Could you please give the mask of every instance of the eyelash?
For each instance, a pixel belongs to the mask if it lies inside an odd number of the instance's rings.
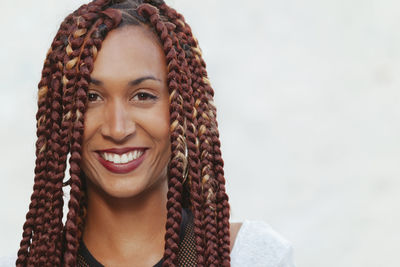
[[[138,98],[137,100],[142,101],[150,100],[154,100],[157,99],[157,96],[151,94],[146,92],[140,92],[138,93],[131,99]],[[145,100],[141,99],[143,100],[138,99],[141,97],[147,98]]]
[[[147,101],[156,100],[158,97],[149,93],[145,92],[140,92],[136,94],[131,98],[134,99],[136,100],[134,101]],[[98,97],[100,97],[99,94],[93,92],[89,92],[87,95],[88,101],[90,102],[94,102],[97,100],[97,96]],[[91,100],[91,96],[92,96],[96,97],[96,99],[92,100],[94,99]],[[146,98],[144,99],[139,99],[141,98]]]
[[[88,101],[91,102],[96,100],[91,100],[90,98],[92,97],[89,97],[94,95],[95,97],[99,97],[99,95],[95,93],[91,92],[90,91],[87,95]]]

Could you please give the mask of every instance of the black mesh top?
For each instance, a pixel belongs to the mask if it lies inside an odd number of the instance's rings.
[[[182,221],[180,227],[180,241],[178,259],[180,266],[185,266],[192,267],[196,266],[196,258],[197,260],[195,241],[193,229],[193,218],[192,214],[189,210],[183,209],[182,212]],[[82,240],[78,251],[77,264],[78,267],[105,267],[93,257],[83,242]],[[164,259],[160,259],[153,267],[161,267]]]

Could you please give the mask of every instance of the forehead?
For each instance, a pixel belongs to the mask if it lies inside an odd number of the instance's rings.
[[[165,72],[166,66],[164,53],[158,40],[154,33],[146,26],[125,26],[111,31],[104,40],[94,63],[94,68],[92,74],[93,77],[110,78],[114,77],[129,76],[129,79],[133,78],[132,76],[160,73]]]

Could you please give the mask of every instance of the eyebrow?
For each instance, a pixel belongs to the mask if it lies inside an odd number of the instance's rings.
[[[147,76],[146,76],[138,78],[134,80],[129,81],[128,84],[130,86],[134,86],[138,85],[146,80],[153,80],[162,82],[161,81],[161,80],[151,75]],[[102,86],[103,84],[103,82],[94,78],[91,78],[91,83],[95,85]]]

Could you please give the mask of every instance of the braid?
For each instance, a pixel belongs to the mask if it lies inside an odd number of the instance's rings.
[[[171,160],[169,166],[168,193],[167,194],[167,216],[165,240],[165,249],[163,266],[175,266],[178,264],[179,238],[182,204],[181,206],[182,190],[182,178],[184,174],[184,165],[186,165],[185,152],[184,122],[183,117],[183,100],[180,94],[182,90],[181,78],[179,72],[180,70],[177,57],[177,53],[173,45],[174,43],[169,35],[167,26],[162,22],[157,8],[148,4],[144,4],[138,8],[138,15],[149,17],[150,22],[154,27],[161,40],[165,52],[168,69],[167,81],[170,92],[171,112],[170,116],[171,128]]]
[[[90,77],[96,56],[107,33],[118,26],[131,25],[149,25],[158,37],[166,57],[167,69],[167,81],[170,97],[170,129],[171,155],[168,170],[167,215],[163,266],[178,266],[179,241],[182,207],[190,207],[193,213],[194,234],[196,243],[197,259],[197,266],[230,266],[229,247],[229,207],[228,198],[225,192],[225,183],[216,118],[216,110],[212,102],[214,92],[209,84],[205,67],[198,44],[182,15],[169,7],[161,0],[95,0],[87,5],[83,5],[64,20],[54,39],[45,61],[39,86],[38,101],[35,179],[29,208],[18,253],[17,266],[75,266],[79,244],[83,232],[86,209],[85,186],[85,176],[80,168],[81,154],[88,87],[91,81]],[[62,189],[65,173],[67,156],[70,152],[70,179],[63,185],[70,185],[70,198],[66,223],[62,223],[64,202]]]
[[[20,243],[20,248],[18,252],[17,265],[26,265],[28,258],[29,248],[31,248],[31,241],[34,229],[36,233],[35,223],[35,219],[39,206],[39,192],[44,183],[43,181],[46,174],[46,160],[43,152],[46,147],[47,141],[45,138],[48,124],[43,122],[46,120],[46,115],[48,112],[48,102],[46,97],[48,89],[47,84],[47,80],[43,77],[39,85],[40,88],[39,92],[38,111],[36,117],[38,118],[37,129],[37,133],[38,139],[36,143],[36,149],[35,176],[33,190],[31,197],[31,202],[29,206],[29,210],[26,216],[26,221],[23,226],[23,237]],[[41,75],[45,76],[50,71],[46,65]]]
[[[216,181],[213,179],[214,175],[212,161],[209,157],[212,157],[212,150],[209,141],[209,133],[210,125],[209,121],[205,119],[203,115],[205,111],[202,100],[204,94],[198,84],[198,74],[194,64],[193,63],[193,52],[188,53],[192,68],[192,85],[196,102],[193,106],[198,110],[197,114],[198,122],[198,137],[200,145],[201,172],[204,200],[203,205],[205,230],[206,248],[205,256],[207,260],[206,265],[209,266],[219,266],[220,255],[218,255],[218,245],[215,212],[215,197],[214,199],[215,185]],[[185,25],[182,29],[182,34],[188,35],[188,43],[193,47],[193,39],[190,28],[180,17],[181,25]]]
[[[205,215],[203,212],[203,197],[201,185],[202,177],[201,170],[204,164],[200,162],[199,140],[197,136],[198,132],[197,110],[195,104],[197,97],[196,92],[193,92],[190,67],[189,68],[186,56],[186,50],[188,46],[185,34],[184,36],[180,35],[178,29],[179,27],[174,20],[174,24],[176,25],[174,34],[175,45],[180,52],[178,58],[180,61],[180,65],[183,71],[181,71],[182,77],[181,81],[182,87],[182,94],[184,102],[184,110],[186,122],[186,137],[188,153],[188,160],[189,166],[188,175],[190,190],[191,202],[194,218],[194,232],[196,241],[197,261],[199,266],[204,266],[204,255],[208,260],[208,255],[204,253],[204,244],[205,235],[203,222]],[[164,13],[169,12],[174,12],[174,10],[170,9],[165,4],[160,7]]]
[[[191,61],[193,82],[192,86],[200,96],[200,100],[195,104],[199,106],[199,123],[206,126],[200,131],[205,138],[201,138],[201,145],[202,157],[205,150],[206,151],[208,160],[212,162],[210,172],[217,179],[211,179],[209,187],[213,189],[214,193],[210,190],[206,190],[205,194],[209,194],[207,198],[214,198],[208,202],[212,205],[210,209],[215,209],[215,205],[210,203],[216,203],[217,226],[218,246],[219,253],[222,260],[221,266],[230,266],[230,255],[229,208],[228,197],[225,188],[225,179],[223,175],[223,163],[221,155],[219,137],[216,118],[216,109],[213,103],[214,92],[210,85],[209,81],[207,77],[206,65],[201,56],[201,51],[195,38],[191,35],[191,31],[189,26],[182,20],[181,25],[189,37],[193,53],[189,54]]]
[[[64,266],[74,266],[76,262],[76,254],[79,242],[77,241],[78,223],[77,219],[79,213],[80,201],[81,181],[79,177],[80,172],[81,146],[83,131],[83,116],[85,108],[85,88],[87,81],[85,81],[86,77],[78,72],[79,68],[78,63],[81,52],[85,34],[87,30],[96,18],[92,16],[93,13],[89,12],[85,14],[82,10],[88,10],[88,6],[81,7],[81,16],[76,17],[75,22],[77,25],[72,28],[72,32],[68,39],[68,46],[66,47],[67,55],[64,59],[66,79],[70,80],[66,84],[66,92],[73,94],[66,95],[65,102],[69,104],[72,102],[71,111],[68,116],[72,133],[70,137],[71,149],[71,156],[69,160],[70,168],[70,178],[69,182],[71,187],[70,192],[70,199],[68,205],[69,209],[64,229],[65,242],[64,261]]]
[[[86,178],[83,172],[82,173],[81,177],[82,181],[82,192],[79,210],[80,211],[77,219],[78,231],[78,235],[77,233],[78,239],[79,240],[83,239],[82,238],[85,224],[85,222],[87,211],[87,199],[86,182]]]
[[[195,74],[197,77],[198,89],[201,93],[201,100],[200,104],[202,112],[200,120],[205,122],[204,134],[206,137],[202,145],[208,152],[208,159],[212,162],[214,179],[210,181],[213,192],[208,191],[209,195],[215,200],[209,202],[216,204],[215,211],[217,218],[217,228],[218,246],[219,254],[222,260],[221,266],[230,266],[230,248],[229,217],[230,216],[228,198],[225,187],[225,181],[223,169],[223,163],[221,155],[219,137],[216,118],[216,110],[213,101],[213,91],[209,84],[204,61],[200,58],[201,54],[197,54],[194,58]],[[195,53],[199,53],[201,51],[196,48]]]
[[[63,245],[62,237],[64,232],[66,242],[65,247],[65,265],[75,266],[77,246],[76,224],[81,194],[80,167],[80,149],[83,131],[83,116],[85,107],[87,86],[90,72],[93,67],[93,54],[97,54],[97,48],[93,49],[94,43],[101,44],[94,38],[88,38],[89,51],[82,49],[83,37],[87,30],[101,15],[112,16],[111,12],[100,13],[103,7],[108,1],[99,0],[83,6],[65,19],[60,28],[47,55],[42,73],[42,78],[39,84],[39,93],[37,119],[37,125],[36,160],[34,190],[24,226],[23,236],[18,253],[17,266],[33,265],[38,266],[60,266],[62,261]],[[70,181],[71,187],[69,209],[65,230],[62,224],[63,195],[62,188],[67,156],[71,147],[70,170],[71,177]],[[103,22],[111,29],[119,23],[118,16],[115,21],[108,18]],[[84,61],[78,68],[78,60]],[[104,38],[104,35],[97,35]]]
[[[198,81],[199,79],[198,69],[193,64],[193,57],[191,61],[193,69],[192,78],[193,82],[192,86],[195,91],[195,96],[197,97],[195,107],[197,107],[198,113],[198,137],[200,141],[201,161],[202,162],[201,171],[204,200],[203,207],[205,218],[204,225],[205,223],[206,247],[207,247],[205,255],[207,259],[207,266],[219,266],[220,264],[219,260],[221,256],[218,251],[217,228],[216,208],[215,191],[216,193],[217,182],[215,179],[214,168],[212,158],[212,148],[210,144],[210,128],[212,127],[210,121],[205,119],[204,114],[208,111],[204,104],[204,93]]]
[[[47,177],[44,189],[44,198],[45,202],[43,228],[43,232],[39,239],[41,246],[37,248],[40,254],[38,264],[47,266],[60,264],[59,260],[61,251],[60,249],[61,241],[60,231],[62,228],[62,209],[63,205],[62,192],[62,180],[59,180],[59,169],[65,169],[65,163],[63,168],[63,164],[60,160],[61,149],[60,142],[60,124],[62,115],[61,104],[61,78],[62,74],[58,68],[52,75],[50,83],[52,89],[51,92],[51,104],[52,110],[50,114],[51,135],[48,144],[49,148],[46,152],[47,159],[51,158],[55,160],[47,162]],[[60,61],[59,55],[55,54],[54,60]],[[44,257],[47,253],[48,257]]]
[[[219,252],[224,261],[220,264],[223,266],[230,266],[230,234],[229,230],[230,222],[229,224],[230,211],[228,195],[226,193],[223,165],[224,164],[222,159],[220,147],[221,146],[219,138],[218,125],[216,119],[216,109],[213,102],[213,97],[214,93],[210,85],[205,68],[205,63],[199,56],[198,60],[199,66],[199,72],[204,74],[203,75],[199,82],[204,89],[206,93],[203,94],[204,101],[203,102],[205,107],[208,107],[208,113],[203,114],[204,119],[209,119],[211,123],[211,127],[207,128],[212,150],[213,161],[217,187],[216,190],[216,209],[218,225]]]
[[[62,159],[52,164],[48,159],[52,154],[49,148],[58,148],[54,143],[58,138],[57,134],[59,122],[59,105],[60,101],[59,88],[60,75],[54,64],[57,57],[57,50],[60,46],[65,33],[66,23],[72,16],[68,16],[60,27],[59,33],[57,34],[47,55],[42,73],[42,78],[39,84],[38,100],[37,125],[36,160],[34,190],[31,198],[31,202],[24,227],[23,238],[21,242],[16,264],[19,266],[24,266],[28,264],[37,264],[39,252],[46,252],[45,245],[52,242],[43,243],[39,246],[40,239],[45,237],[58,244],[49,248],[49,253],[58,255],[60,252],[60,240],[56,230],[50,233],[42,233],[49,228],[43,226],[43,213],[45,212],[44,203],[46,206],[46,224],[59,229],[62,217],[62,208],[63,204],[62,195],[53,188],[61,184],[56,185],[49,177],[56,172],[58,165]],[[51,136],[51,140],[47,140],[50,135],[50,126],[54,135]],[[56,259],[50,257],[49,261],[57,263]],[[53,104],[56,109],[52,112]],[[49,190],[46,195],[44,189]],[[59,156],[56,152],[55,157]],[[53,197],[51,193],[55,193]]]
[[[220,171],[223,165],[215,166],[213,159],[214,155],[212,142],[216,142],[212,138],[211,132],[216,131],[217,124],[215,120],[215,106],[208,104],[212,102],[213,92],[212,88],[208,85],[207,73],[205,69],[205,64],[201,57],[201,53],[197,42],[191,32],[190,26],[185,23],[183,16],[178,13],[174,10],[163,4],[162,8],[164,12],[177,26],[176,30],[179,35],[179,39],[184,40],[188,39],[186,42],[192,49],[186,52],[190,63],[190,69],[192,76],[192,85],[196,101],[194,106],[198,111],[197,115],[199,126],[199,133],[201,157],[202,162],[201,165],[204,196],[207,200],[203,208],[205,217],[207,248],[206,252],[207,266],[214,264],[218,265],[218,258],[215,259],[216,255],[216,243],[218,240],[218,252],[222,260],[221,266],[229,266],[229,244],[230,240],[229,233],[229,206],[227,197],[225,191],[223,173],[217,175],[218,179],[210,179],[210,177],[215,177],[214,170]],[[217,218],[215,218],[215,209],[217,214]]]
[[[84,114],[86,109],[87,93],[90,81],[90,74],[93,69],[94,58],[101,45],[102,40],[108,32],[119,24],[121,18],[120,13],[111,10],[99,12],[103,8],[101,5],[104,1],[99,1],[87,6],[87,12],[77,18],[77,23],[78,27],[72,34],[71,48],[74,49],[74,40],[76,43],[76,50],[79,51],[78,57],[71,51],[71,58],[66,64],[66,68],[75,71],[76,82],[71,85],[77,90],[74,97],[75,103],[71,118],[73,122],[73,127],[71,139],[70,176],[71,185],[70,198],[68,205],[69,210],[65,227],[65,241],[64,264],[67,266],[76,266],[76,257],[79,245],[80,221],[80,204],[82,201],[82,187],[80,161],[81,163],[81,149],[84,127]],[[98,18],[102,14],[107,16],[104,18]],[[93,28],[88,32],[86,29]]]

